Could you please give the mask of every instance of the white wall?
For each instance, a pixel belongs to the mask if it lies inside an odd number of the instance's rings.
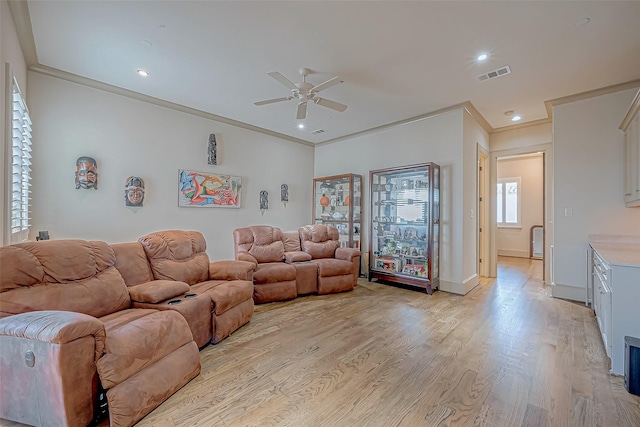
[[[27,79],[26,62],[18,41],[17,31],[7,1],[0,1],[0,133],[3,143],[0,153],[0,175],[2,179],[2,187],[0,201],[0,213],[2,225],[0,229],[0,245],[7,244],[10,236],[6,234],[10,229],[8,206],[9,192],[4,183],[11,179],[9,175],[10,171],[8,164],[10,156],[7,154],[11,147],[11,140],[5,119],[6,115],[6,97],[11,96],[10,87],[8,92],[6,85],[7,76],[6,71],[8,64],[24,96],[27,96]]]
[[[33,182],[33,235],[39,230],[48,230],[52,239],[72,238],[95,239],[110,242],[132,241],[149,232],[167,229],[190,229],[202,231],[207,241],[209,254],[212,259],[233,259],[233,228],[266,223],[290,230],[311,222],[312,197],[310,190],[313,176],[314,148],[224,124],[34,72],[29,72],[30,93],[28,98],[34,123]],[[178,168],[242,176],[242,205],[240,209],[210,208],[181,208],[177,206]],[[98,190],[76,190],[74,184],[75,160],[84,155],[94,157],[98,164]],[[124,201],[124,182],[131,174],[145,179],[146,191],[143,208],[126,207]],[[207,165],[207,141],[210,133],[216,133],[218,144],[218,166]],[[269,209],[262,217],[259,211],[259,193],[262,189],[269,192]],[[280,186],[283,182],[288,184],[290,195],[286,209],[280,201]]]
[[[623,198],[623,134],[618,128],[637,90],[623,91],[556,106],[553,110],[554,118],[553,128],[554,140],[554,197],[555,201],[554,216],[555,223],[554,244],[554,281],[558,289],[554,289],[554,295],[566,297],[584,298],[586,283],[586,254],[589,234],[640,235],[640,209],[625,208]],[[565,216],[565,209],[572,209],[572,216]]]
[[[363,195],[363,224],[370,224],[369,171],[379,169],[429,162],[439,164],[441,168],[441,209],[440,274],[441,286],[461,284],[465,278],[464,274],[471,268],[475,269],[475,254],[471,267],[467,268],[465,264],[463,247],[465,223],[463,216],[463,169],[464,165],[463,146],[463,110],[451,112],[401,126],[389,128],[376,133],[356,137],[344,141],[317,146],[315,156],[315,173],[316,177],[347,173],[362,174],[365,184]],[[368,250],[370,230],[368,225],[363,231],[363,250]]]
[[[542,144],[547,144],[552,142],[552,123],[546,123],[537,125],[518,128],[511,130],[494,133],[490,135],[490,143],[491,151],[496,151],[514,149],[534,146]]]
[[[528,258],[530,251],[530,228],[534,225],[543,225],[544,193],[544,167],[542,155],[498,159],[497,179],[506,178],[521,177],[521,207],[521,228],[497,228],[497,244],[498,254],[502,255]]]

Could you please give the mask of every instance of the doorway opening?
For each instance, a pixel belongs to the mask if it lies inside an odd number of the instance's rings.
[[[504,270],[501,264],[527,261],[534,265],[541,263],[542,271],[544,271],[545,249],[545,153],[541,151],[496,157],[496,178],[494,206],[495,210],[495,248],[499,266],[497,273]]]

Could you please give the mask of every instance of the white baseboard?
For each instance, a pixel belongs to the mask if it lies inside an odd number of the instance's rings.
[[[585,302],[586,296],[586,292],[585,288],[563,285],[556,284],[552,286],[552,295],[554,298],[558,298],[570,300],[574,301]]]
[[[529,258],[529,253],[528,251],[518,250],[498,249],[498,256],[505,256],[514,257],[525,258]]]
[[[440,279],[439,290],[452,293],[461,295],[465,295],[473,289],[479,284],[479,275],[475,274],[461,282],[453,282],[441,280]]]

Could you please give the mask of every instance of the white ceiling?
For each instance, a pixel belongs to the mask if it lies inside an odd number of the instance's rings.
[[[314,143],[322,142],[426,114],[469,101],[495,130],[513,124],[504,112],[513,110],[527,122],[548,118],[545,101],[640,79],[640,1],[559,2],[355,1],[28,1],[38,63],[50,67]],[[345,82],[322,91],[320,96],[349,105],[343,114],[311,103],[305,129],[297,129],[296,100],[254,107],[253,101],[288,96],[288,89],[266,73],[277,70],[293,82],[301,81],[297,70],[303,66],[315,71],[306,80],[318,85],[338,74]],[[481,82],[476,76],[507,65],[512,69],[509,75]],[[483,51],[491,55],[484,63],[477,63],[474,58]],[[150,71],[150,78],[140,78],[135,72],[141,68]],[[583,17],[591,19],[587,25],[575,25]],[[316,135],[309,134],[318,128],[326,132]]]

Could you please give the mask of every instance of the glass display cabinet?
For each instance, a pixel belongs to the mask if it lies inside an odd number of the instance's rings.
[[[375,279],[424,288],[429,295],[439,286],[440,196],[439,192],[440,176],[440,167],[432,162],[410,166],[370,171],[371,211],[370,224],[371,222],[369,249],[371,259],[369,263],[369,281]]]
[[[332,226],[338,229],[341,246],[360,249],[361,221],[362,209],[362,176],[355,174],[342,174],[333,176],[314,178],[313,183],[313,224],[323,224]]]

